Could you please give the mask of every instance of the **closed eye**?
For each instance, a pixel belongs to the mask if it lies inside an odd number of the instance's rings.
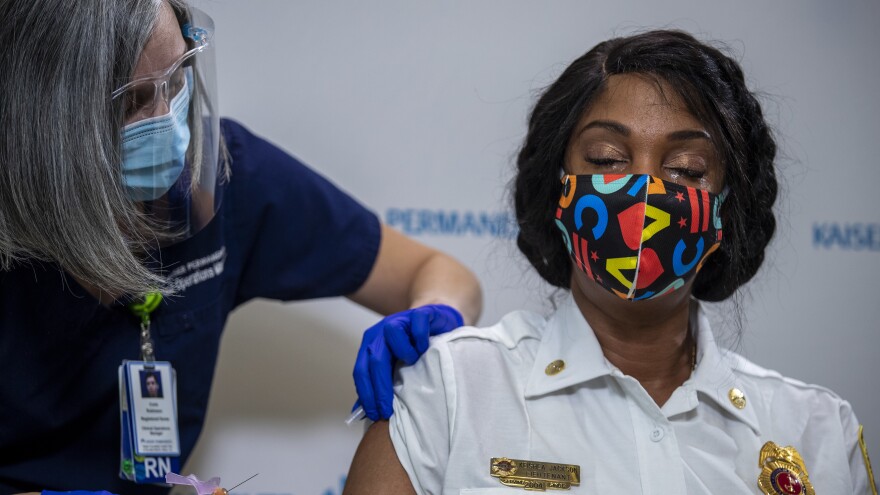
[[[625,161],[611,158],[597,158],[587,157],[587,162],[594,165],[602,167],[603,166],[611,166],[619,163],[623,163]]]
[[[686,178],[695,180],[704,178],[706,174],[704,170],[688,168],[669,168],[673,175],[677,175],[686,177]]]

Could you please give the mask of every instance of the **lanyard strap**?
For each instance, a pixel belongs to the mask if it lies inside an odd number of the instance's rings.
[[[150,316],[153,311],[158,308],[162,300],[162,295],[158,292],[147,292],[141,300],[133,303],[128,306],[129,310],[136,316],[140,318],[140,338],[141,360],[151,366],[155,359],[154,354],[154,344],[151,337],[150,328]]]

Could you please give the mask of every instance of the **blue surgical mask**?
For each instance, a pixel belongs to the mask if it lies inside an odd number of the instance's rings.
[[[124,127],[122,144],[123,152],[122,174],[123,184],[129,197],[135,201],[149,201],[157,199],[167,193],[180,177],[185,164],[185,157],[190,141],[190,132],[187,121],[192,88],[191,77],[187,77],[186,84],[172,100],[168,114],[139,121]]]

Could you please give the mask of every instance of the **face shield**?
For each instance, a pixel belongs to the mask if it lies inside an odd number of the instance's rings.
[[[217,105],[216,70],[213,41],[214,25],[210,17],[198,9],[190,8],[182,21],[181,31],[188,50],[168,68],[140,77],[115,90],[110,96],[122,106],[125,124],[122,133],[122,181],[126,193],[148,217],[163,245],[179,242],[193,236],[208,224],[218,210],[222,199],[221,181],[225,179],[225,164],[221,164],[219,116]]]

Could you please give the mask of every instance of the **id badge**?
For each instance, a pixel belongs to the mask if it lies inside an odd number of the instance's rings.
[[[168,362],[125,361],[119,368],[121,434],[120,477],[138,483],[164,483],[166,473],[180,471],[180,444],[177,420],[176,399],[176,378],[175,371]]]

